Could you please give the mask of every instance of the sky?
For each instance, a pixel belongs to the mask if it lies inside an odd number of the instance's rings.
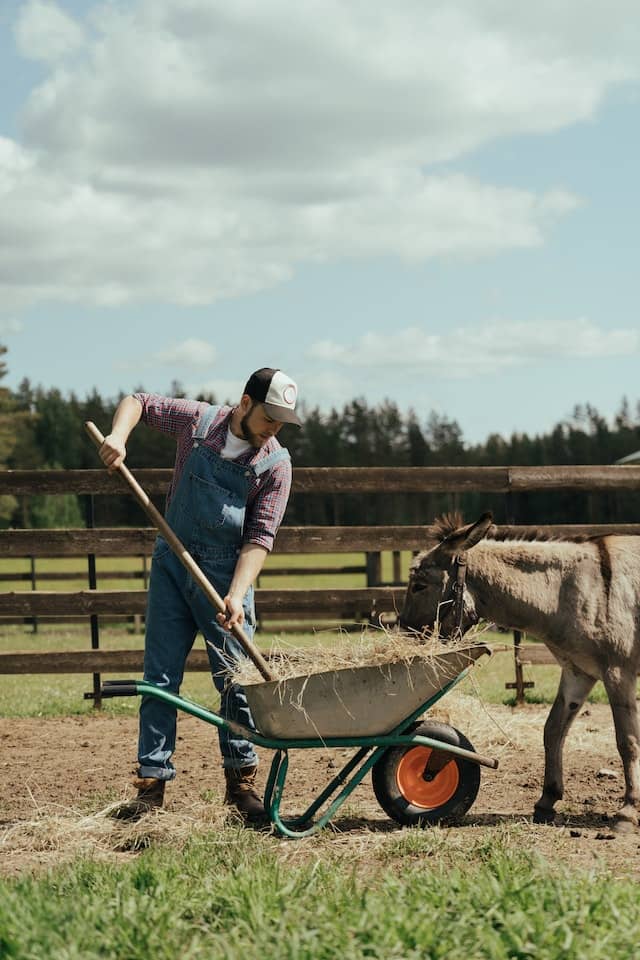
[[[0,342],[8,348],[6,385],[15,388],[23,379],[83,397],[95,388],[106,398],[139,388],[166,394],[177,381],[189,395],[212,391],[219,400],[236,400],[250,372],[263,365],[282,368],[297,381],[303,404],[327,412],[359,397],[373,406],[388,400],[426,421],[432,411],[458,422],[467,443],[482,442],[490,433],[544,433],[585,403],[611,419],[626,396],[633,410],[640,399],[639,229],[640,217],[640,6],[636,0],[429,0],[110,0],[0,0]]]

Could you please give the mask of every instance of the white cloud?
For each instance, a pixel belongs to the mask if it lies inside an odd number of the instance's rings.
[[[204,394],[209,395],[213,395],[217,403],[227,403],[234,404],[240,399],[246,380],[242,381],[235,379],[227,379],[223,377],[215,377],[202,381],[194,381],[186,385],[184,389],[187,396],[192,397]]]
[[[217,360],[217,352],[215,347],[205,341],[194,338],[189,338],[164,350],[156,352],[151,358],[153,362],[177,367],[181,369],[188,368],[210,367]]]
[[[0,336],[4,336],[18,334],[24,330],[22,322],[16,318],[0,318]]]
[[[15,30],[16,44],[22,55],[28,58],[53,63],[80,48],[84,39],[82,27],[56,3],[45,0],[28,0],[21,7]]]
[[[433,334],[418,326],[385,333],[369,332],[351,344],[338,344],[332,341],[319,341],[310,347],[307,358],[323,363],[331,362],[342,368],[375,368],[411,372],[419,371],[425,375],[446,379],[459,379],[503,370],[542,360],[627,356],[640,352],[640,331],[632,329],[603,330],[586,318],[574,320],[525,323],[500,320],[491,321],[473,328],[460,327],[447,334]]]
[[[333,366],[328,364],[319,368],[306,370],[302,376],[300,398],[302,405],[308,408],[315,406],[319,407],[322,411],[327,412],[334,408],[339,410],[356,398],[362,396],[363,392],[362,378],[354,377],[347,367]]]
[[[0,243],[10,251],[0,264],[0,297],[14,307],[47,301],[111,304],[151,301],[198,304],[259,291],[288,279],[298,263],[389,256],[415,262],[438,256],[475,258],[542,244],[553,225],[580,203],[570,189],[561,187],[543,193],[488,184],[452,172],[452,164],[467,151],[506,135],[547,133],[591,117],[615,85],[639,78],[640,46],[636,32],[628,28],[636,6],[616,0],[603,7],[567,0],[560,7],[544,1],[531,9],[498,0],[479,5],[471,0],[354,4],[339,0],[270,0],[269,5],[249,0],[142,0],[97,6],[90,11],[91,30],[45,0],[30,0],[22,8],[16,31],[21,51],[53,63],[43,82],[32,94],[23,115],[24,143],[0,142]],[[446,173],[432,165],[447,160]]]

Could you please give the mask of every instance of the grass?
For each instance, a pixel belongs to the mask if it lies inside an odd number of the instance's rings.
[[[131,838],[117,832],[125,829],[89,813],[90,829],[101,834],[94,844],[85,842],[83,821],[73,820],[79,841],[65,864],[0,881],[0,957],[10,960],[90,960],[94,957],[133,960],[212,960],[259,955],[262,960],[306,960],[380,958],[387,960],[512,960],[583,960],[624,960],[637,954],[640,902],[635,883],[614,877],[599,866],[591,872],[568,871],[548,863],[535,853],[536,836],[528,823],[509,823],[492,830],[408,830],[343,837],[330,831],[293,844],[205,818],[178,831],[169,813]],[[90,676],[0,676],[0,717],[66,715],[91,711],[82,694],[92,686]],[[88,649],[89,626],[64,627],[46,624],[35,635],[22,626],[0,628],[0,650]],[[479,662],[459,689],[491,703],[504,703],[513,696],[504,683],[513,680],[513,655],[510,651]],[[526,669],[526,678],[536,681],[527,698],[550,703],[557,687],[558,667],[540,667]],[[102,648],[141,648],[142,636],[124,627],[101,627]],[[207,705],[216,705],[209,675],[189,673],[182,693]],[[28,849],[57,850],[50,821],[34,824],[38,834]],[[105,713],[136,713],[137,700],[105,700]],[[306,631],[285,638],[294,645],[319,645],[328,635]],[[503,645],[510,635],[486,635],[487,642]],[[328,564],[354,562],[341,555],[322,559]],[[363,585],[358,574],[343,580],[344,585]],[[68,589],[69,583],[53,582],[49,589]],[[326,585],[309,576],[303,586]],[[272,634],[267,628],[261,636],[267,648]],[[276,588],[277,579],[268,577],[262,585]],[[592,699],[605,699],[600,684]],[[29,868],[21,853],[20,871]],[[140,588],[141,581],[129,580],[127,585]]]
[[[619,960],[636,955],[640,907],[636,885],[598,872],[568,873],[523,850],[516,828],[485,841],[467,843],[464,857],[449,847],[446,831],[408,832],[357,852],[332,852],[320,842],[307,846],[303,857],[282,857],[282,843],[247,832],[225,827],[189,837],[179,849],[173,844],[147,849],[125,865],[82,859],[39,876],[0,881],[0,954],[8,960],[94,958],[214,960],[258,955],[265,960],[326,960],[359,958],[476,960],[509,958]]]

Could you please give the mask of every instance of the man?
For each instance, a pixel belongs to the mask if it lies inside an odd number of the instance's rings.
[[[231,682],[229,668],[245,654],[229,629],[238,623],[251,639],[255,626],[253,584],[273,543],[287,505],[291,484],[290,456],[276,438],[284,422],[301,425],[296,412],[297,386],[282,370],[264,367],[251,374],[237,406],[214,406],[201,402],[137,393],[123,398],[115,413],[111,430],[99,452],[104,463],[113,471],[125,460],[128,436],[139,421],[176,437],[176,461],[167,500],[166,519],[224,600],[225,614],[217,613],[162,537],[157,537],[151,568],[145,638],[144,679],[174,693],[179,692],[186,659],[199,630],[205,637],[214,683],[221,696],[220,716],[254,728],[243,688]],[[140,706],[137,797],[115,812],[121,819],[137,819],[151,809],[162,806],[166,782],[176,777],[171,758],[176,745],[176,709],[155,698],[143,697]],[[251,743],[228,730],[218,730],[226,785],[225,802],[235,806],[246,821],[259,824],[267,818],[255,785],[258,760]]]

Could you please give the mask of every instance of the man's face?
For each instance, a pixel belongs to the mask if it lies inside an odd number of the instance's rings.
[[[281,421],[274,420],[267,415],[262,404],[251,401],[241,420],[241,427],[244,438],[256,449],[261,448],[269,439],[277,434],[283,425]]]

